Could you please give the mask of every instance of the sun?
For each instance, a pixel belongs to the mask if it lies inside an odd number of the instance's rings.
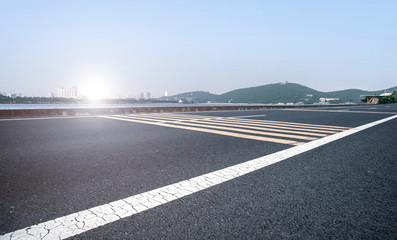
[[[73,77],[79,87],[79,92],[81,96],[89,100],[93,100],[110,99],[115,92],[119,87],[118,83],[120,78],[115,70],[111,64],[100,63],[93,61],[93,62],[79,66],[75,73]]]
[[[84,96],[90,99],[94,100],[98,100],[102,99],[109,98],[110,93],[109,92],[109,88],[104,84],[100,82],[95,82],[93,83],[87,83],[85,87],[84,88]]]
[[[111,86],[110,81],[111,83],[111,78],[103,74],[96,73],[98,74],[90,74],[85,75],[81,82],[81,92],[83,96],[89,99],[93,100],[97,100],[109,98],[111,94],[111,89],[110,91]]]

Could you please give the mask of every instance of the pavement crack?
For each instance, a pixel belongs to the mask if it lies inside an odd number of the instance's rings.
[[[47,231],[47,233],[42,237],[39,239],[44,239],[48,234],[49,236],[50,230],[45,228]]]

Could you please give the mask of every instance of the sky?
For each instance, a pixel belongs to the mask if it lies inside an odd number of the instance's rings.
[[[50,91],[56,93],[59,87],[77,86],[80,94],[89,95],[95,92],[107,95],[137,96],[141,92],[148,92],[157,97],[162,96],[166,90],[169,95],[198,90],[219,94],[240,88],[250,87],[286,81],[297,83],[322,91],[331,91],[352,88],[367,90],[378,90],[397,86],[397,1],[374,0],[324,1],[309,0],[249,1],[165,0],[161,1],[149,0],[140,1],[126,0],[91,1],[87,0],[26,0],[0,1],[0,92],[21,93],[26,96],[47,96]]]

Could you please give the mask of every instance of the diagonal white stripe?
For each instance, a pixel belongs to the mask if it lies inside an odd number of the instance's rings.
[[[143,193],[102,205],[45,222],[12,232],[0,236],[0,240],[33,239],[65,239],[116,221],[183,197],[230,180],[281,161],[353,134],[385,122],[397,118],[397,115],[389,117],[342,132],[319,139],[305,144],[284,150],[239,164],[166,186]]]

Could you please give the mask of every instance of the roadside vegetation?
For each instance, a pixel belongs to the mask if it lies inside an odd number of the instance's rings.
[[[388,96],[380,97],[379,100],[379,104],[395,103],[397,103],[397,92],[395,91],[393,91],[392,95]]]
[[[391,95],[389,96],[380,96],[379,99],[378,104],[382,104],[397,103],[397,91],[393,91]],[[362,99],[361,102],[366,103],[367,101],[367,99]]]

